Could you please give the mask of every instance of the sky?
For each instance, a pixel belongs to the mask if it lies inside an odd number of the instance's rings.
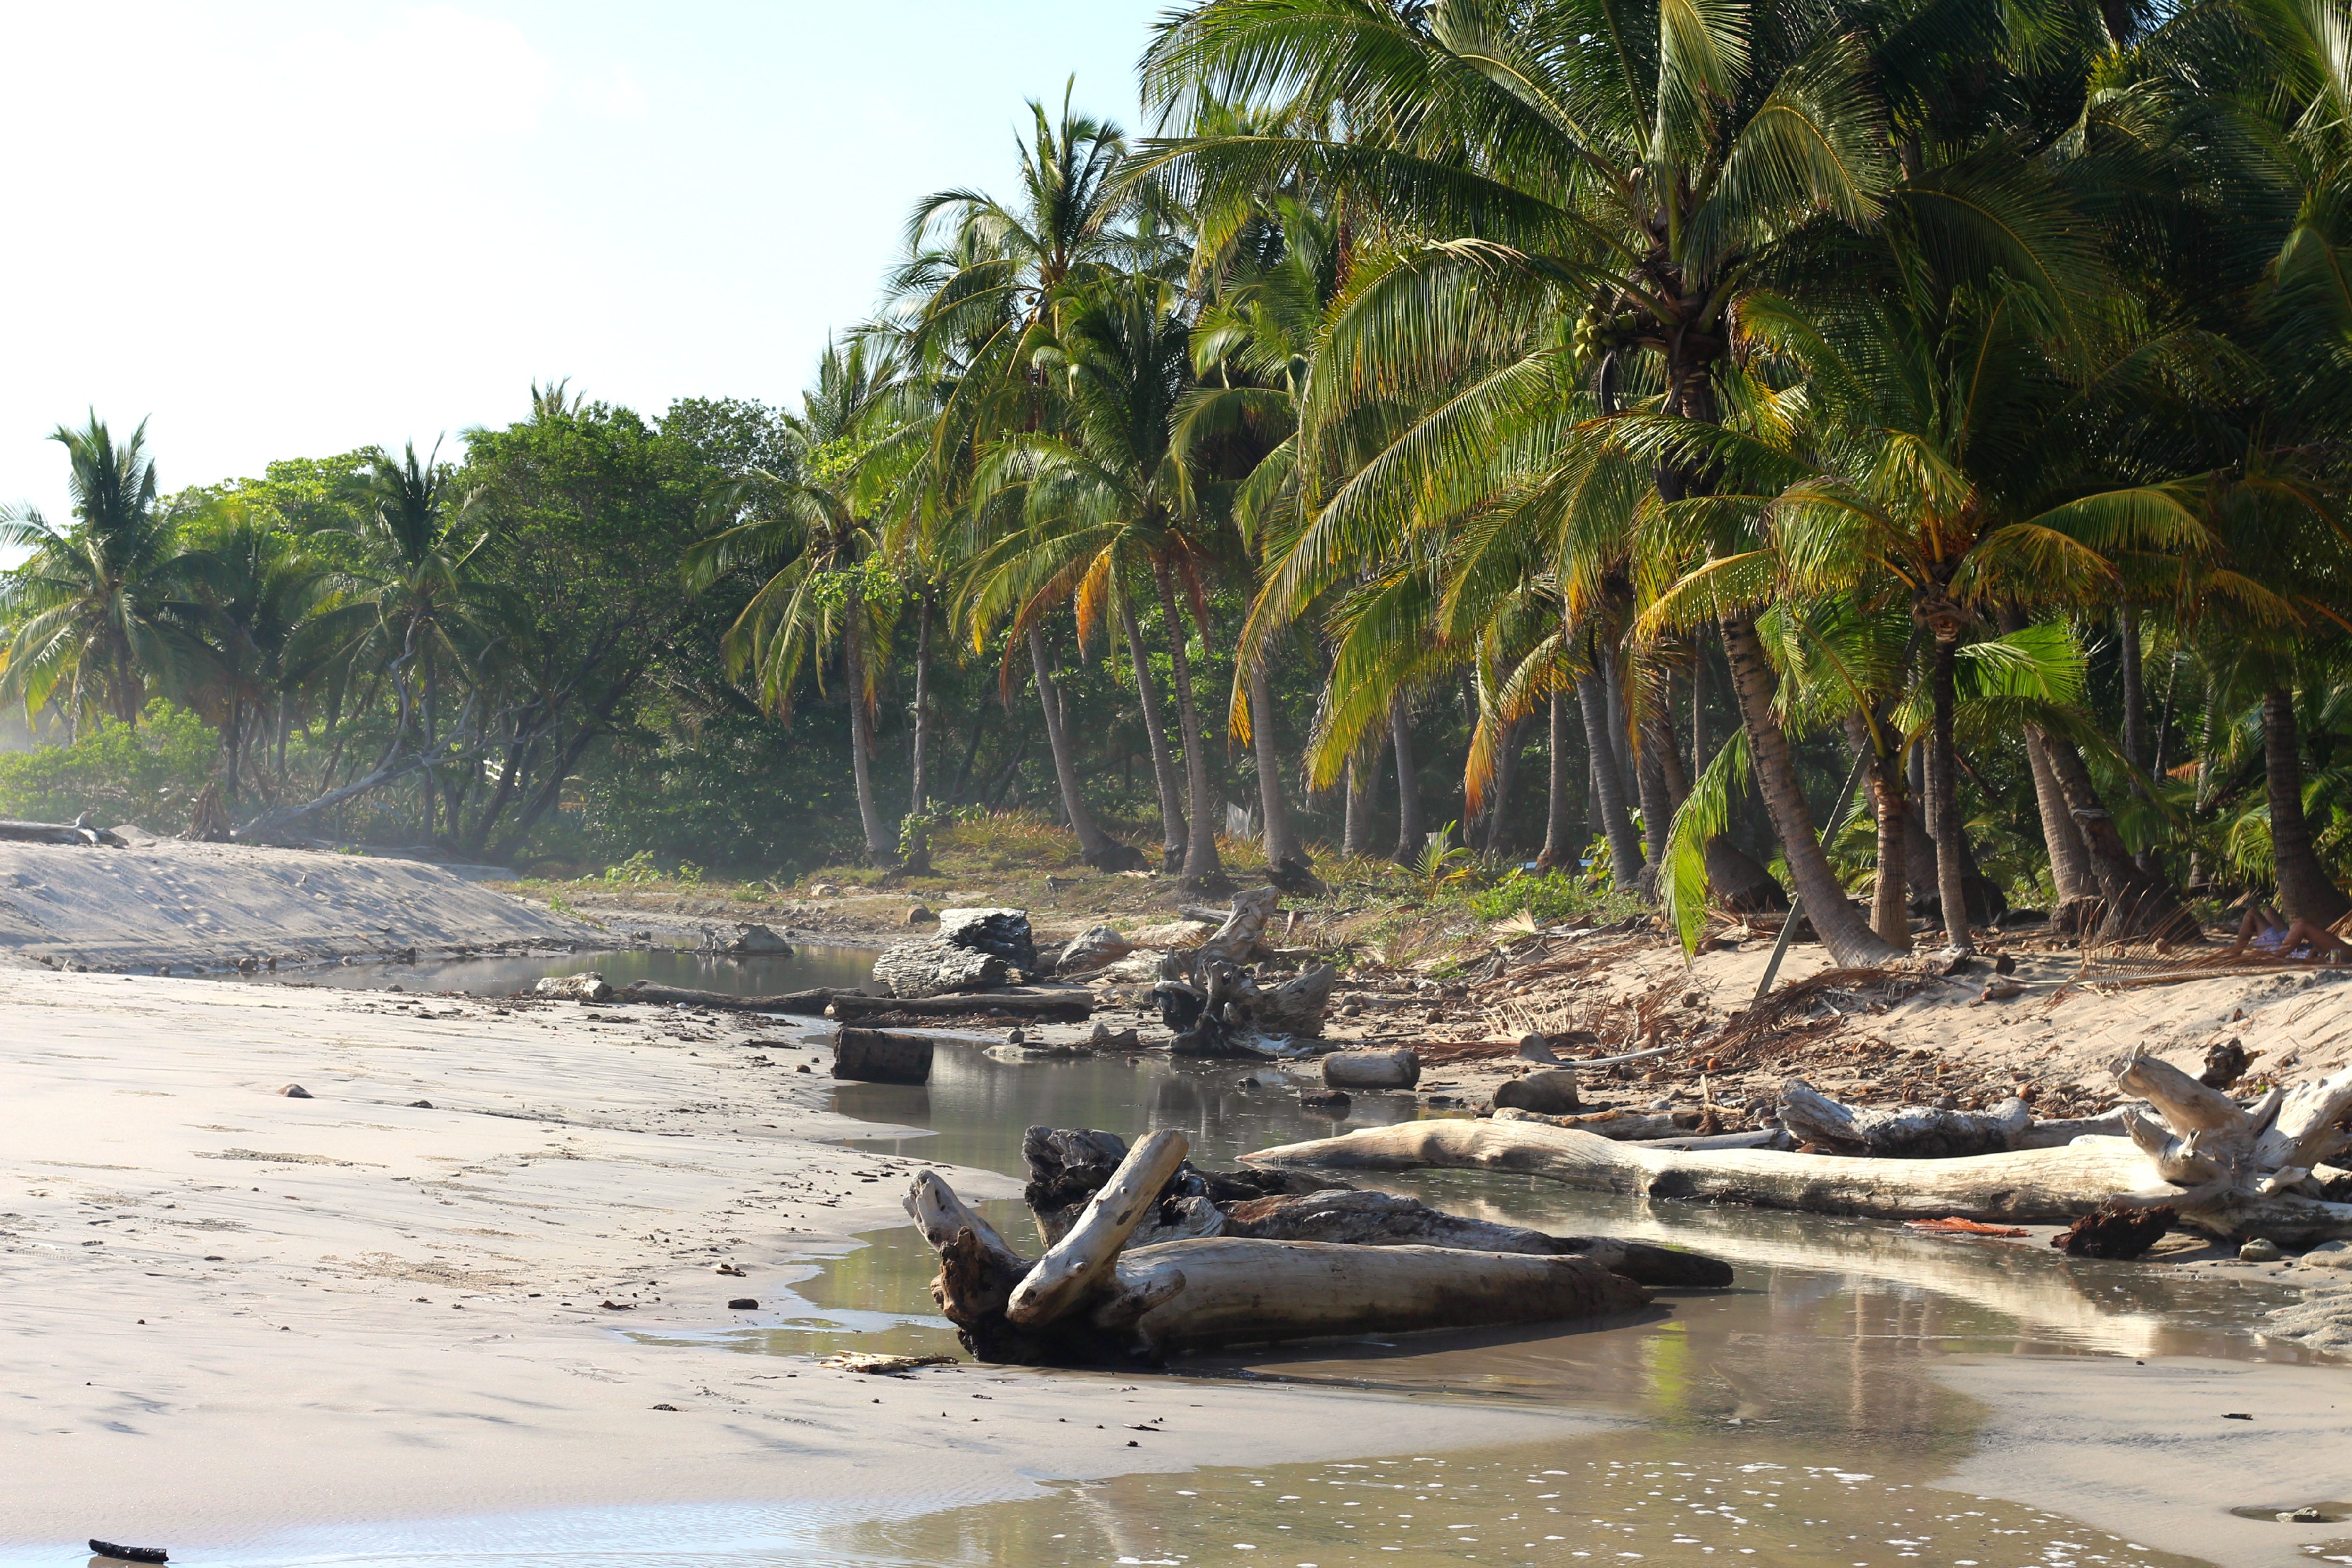
[[[143,420],[164,490],[259,473],[268,460],[433,440],[524,416],[531,383],[568,378],[573,390],[654,413],[682,395],[793,400],[831,332],[869,314],[915,202],[943,187],[1009,188],[1028,97],[1058,101],[1074,74],[1076,107],[1138,128],[1134,67],[1165,0],[485,0],[419,5],[353,0],[0,0],[0,205],[11,229],[0,268],[0,498],[66,520],[65,454],[47,435],[94,409],[120,434]]]

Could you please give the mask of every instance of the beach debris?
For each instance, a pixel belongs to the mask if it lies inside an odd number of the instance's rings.
[[[835,1079],[882,1083],[919,1084],[927,1082],[932,1069],[934,1041],[927,1036],[845,1026],[835,1032],[832,1074]]]
[[[761,996],[745,995],[663,985],[640,980],[633,982],[612,999],[633,1004],[662,1005],[709,1009],[821,1016],[837,996],[864,994],[853,987],[821,987],[793,993]]]
[[[1337,1117],[1344,1117],[1352,1106],[1351,1097],[1345,1092],[1334,1089],[1307,1088],[1302,1090],[1299,1097],[1302,1108]]]
[[[866,1375],[899,1376],[925,1366],[958,1364],[958,1358],[950,1354],[909,1355],[870,1352],[841,1352],[822,1357],[818,1364]]]
[[[950,908],[940,912],[938,939],[971,951],[992,954],[1011,967],[1033,975],[1039,972],[1040,965],[1027,911],[1011,908]]]
[[[1094,1025],[1087,1041],[1087,1047],[1099,1051],[1134,1051],[1142,1048],[1139,1030],[1132,1027],[1113,1031],[1104,1023],[1097,1021]]]
[[[1528,1074],[1499,1085],[1494,1092],[1492,1103],[1496,1109],[1513,1108],[1556,1115],[1575,1113],[1580,1110],[1577,1075],[1571,1070],[1559,1069]]]
[[[714,1266],[713,1273],[736,1278],[748,1278],[747,1271],[736,1265],[729,1262],[722,1262]]]
[[[309,1090],[299,1084],[290,1083],[280,1088],[277,1092],[286,1098],[306,1100],[314,1098]]]
[[[898,942],[877,956],[872,970],[873,980],[887,996],[909,1000],[1005,984],[1010,978],[1012,966],[996,953],[961,946],[937,935]]]
[[[1791,1078],[1782,1086],[1780,1120],[1793,1136],[1836,1152],[1900,1159],[1959,1157],[2016,1148],[2033,1119],[2024,1100],[2011,1096],[1984,1113],[1908,1105],[1894,1111],[1849,1106],[1822,1094],[1801,1078]]]
[[[611,1001],[615,995],[614,989],[598,972],[591,971],[567,975],[541,977],[534,984],[531,994],[539,997],[575,1001],[583,1005],[600,1004]]]
[[[2269,1263],[2280,1261],[2284,1255],[2284,1250],[2276,1242],[2263,1237],[2256,1237],[2244,1241],[2238,1249],[2238,1257],[2241,1261],[2254,1263]]]
[[[166,1549],[126,1546],[92,1537],[88,1542],[89,1549],[95,1555],[119,1561],[146,1563],[165,1563],[170,1560]]]
[[[416,1101],[408,1102],[408,1108],[416,1109],[436,1109],[432,1101],[425,1100],[420,1100]]]
[[[752,1298],[733,1298],[727,1302],[728,1310],[742,1311],[758,1310],[759,1301]]]
[[[1184,1134],[1164,1129],[1128,1148],[1074,1218],[1034,1264],[1013,1250],[931,1170],[919,1173],[908,1195],[907,1209],[941,1259],[931,1291],[970,1350],[990,1361],[1044,1362],[1150,1356],[1198,1346],[1597,1316],[1646,1304],[1648,1289],[1583,1254],[1516,1254],[1406,1243],[1377,1246],[1277,1240],[1223,1235],[1161,1242],[1147,1239],[1170,1205],[1160,1194],[1190,1173],[1207,1184],[1227,1179],[1189,1171]],[[1080,1158],[1090,1174],[1121,1141],[1106,1131],[1033,1128],[1024,1149]],[[1201,1205],[1183,1202],[1179,1214],[1205,1217]]]
[[[2203,1069],[2199,1076],[2199,1081],[2211,1088],[2226,1090],[2233,1087],[2250,1068],[2254,1055],[2246,1050],[2239,1038],[2232,1037],[2210,1046],[2204,1055]]]
[[[1110,925],[1097,924],[1083,931],[1066,945],[1055,961],[1054,973],[1061,977],[1085,974],[1106,967],[1128,956],[1135,946]]]
[[[903,923],[909,926],[929,923],[939,919],[937,913],[919,902],[908,907],[904,915]]]
[[[1932,1233],[2008,1238],[2022,1238],[2028,1232],[2021,1227],[1990,1224],[1957,1216],[1944,1216],[1936,1218],[1906,1221],[1906,1228]]]
[[[1529,1032],[1522,1036],[1518,1043],[1517,1056],[1521,1059],[1546,1065],[1559,1065],[1560,1060],[1552,1048],[1549,1037],[1539,1032]]]
[[[1094,994],[1080,987],[985,991],[920,997],[878,996],[855,993],[837,993],[824,1012],[838,1021],[909,1022],[952,1018],[1031,1022],[1080,1022],[1089,1017],[1095,1006]]]
[[[2178,1222],[2177,1211],[2168,1206],[2137,1208],[2110,1201],[2091,1213],[2077,1217],[2065,1230],[2051,1237],[2051,1245],[2072,1256],[2125,1260],[2141,1258]]]
[[[731,936],[720,928],[704,927],[698,951],[712,955],[732,958],[768,956],[789,957],[794,950],[789,942],[762,923],[737,922],[731,926]]]
[[[2013,979],[1997,977],[1988,981],[1975,1000],[1977,1004],[2011,1000],[2024,993],[2024,985]]]
[[[610,1310],[635,1310],[637,1303],[622,1303],[607,1299],[599,1302],[600,1309]]]
[[[1413,1198],[1373,1191],[1332,1190],[1246,1200],[1227,1205],[1224,1234],[1240,1237],[1370,1246],[1426,1246],[1475,1251],[1587,1256],[1634,1281],[1650,1286],[1719,1288],[1732,1283],[1732,1268],[1719,1259],[1680,1249],[1611,1238],[1553,1236],[1539,1231],[1446,1214]]]
[[[1419,1082],[1422,1068],[1418,1054],[1410,1047],[1347,1050],[1331,1053],[1322,1058],[1324,1083],[1330,1089],[1410,1089]]]
[[[660,1403],[648,1407],[654,1411],[677,1413],[680,1407],[666,1403]]]
[[[1248,967],[1265,954],[1264,940],[1279,896],[1271,886],[1234,893],[1230,910],[1215,931],[1198,945],[1170,952],[1160,961],[1151,996],[1165,1026],[1174,1034],[1171,1054],[1208,1058],[1307,1055],[1320,1036],[1338,971],[1328,963],[1310,963],[1292,977],[1265,987]]]
[[[69,847],[129,847],[129,840],[115,832],[96,828],[85,815],[73,825],[57,825],[20,820],[0,820],[0,842],[16,842]]]

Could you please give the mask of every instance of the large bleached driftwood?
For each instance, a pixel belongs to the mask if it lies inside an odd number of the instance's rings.
[[[1303,1048],[1293,1042],[1318,1037],[1338,973],[1330,964],[1310,963],[1297,974],[1276,984],[1261,985],[1246,966],[1263,952],[1265,935],[1278,901],[1275,889],[1266,887],[1236,894],[1220,928],[1196,947],[1171,952],[1162,959],[1153,994],[1163,1021],[1174,1035],[1171,1051],[1179,1056],[1227,1057],[1295,1054]]]
[[[1307,1194],[1275,1196],[1233,1204],[1227,1211],[1224,1234],[1237,1238],[1336,1243],[1361,1246],[1412,1245],[1490,1252],[1587,1256],[1609,1269],[1647,1286],[1719,1287],[1732,1283],[1732,1269],[1718,1259],[1674,1248],[1601,1237],[1565,1237],[1448,1214],[1409,1197],[1374,1191],[1335,1190]]]
[[[1090,1017],[1094,1004],[1093,993],[1081,989],[1057,988],[1044,990],[1003,990],[922,997],[891,997],[836,993],[825,1011],[837,1019],[850,1021],[887,1016],[913,1018],[1002,1017],[1045,1022],[1076,1022]]]
[[[1150,1303],[1131,1320],[1132,1333],[1148,1352],[1333,1335],[1485,1326],[1604,1315],[1638,1309],[1650,1300],[1646,1289],[1585,1257],[1471,1252],[1418,1246],[1370,1247],[1221,1238],[1139,1247],[1118,1261],[1115,1293],[1096,1313],[1097,1323],[1118,1323],[1137,1302]]]
[[[2176,1208],[2184,1226],[2227,1240],[2263,1237],[2290,1246],[2352,1236],[2352,1206],[2319,1197],[2311,1165],[2352,1146],[2352,1135],[2335,1125],[2352,1109],[2352,1068],[2284,1094],[2274,1089],[2248,1107],[2156,1058],[2136,1053],[2114,1064],[2118,1086],[2152,1105],[2161,1122],[2126,1109],[2121,1119],[2130,1137],[2081,1136],[2061,1146],[1925,1159],[1791,1153],[1768,1150],[1679,1151],[1621,1142],[1507,1110],[1486,1121],[1423,1121],[1263,1151],[1244,1161],[1270,1167],[1382,1170],[1441,1167],[1498,1170],[1543,1177],[1575,1186],[1657,1198],[1678,1197],[1894,1219],[1951,1216],[2011,1223],[2068,1222],[2110,1201]]]
[[[2015,1149],[2032,1121],[2031,1109],[2021,1098],[2009,1097],[1986,1113],[1911,1105],[1890,1110],[1852,1107],[1820,1093],[1801,1079],[1791,1079],[1782,1089],[1780,1119],[1793,1135],[1841,1153],[1866,1154],[1882,1158],[1952,1158]]]
[[[1206,1195],[1171,1196],[1177,1177],[1234,1191],[1236,1211],[1276,1176],[1223,1177],[1185,1168],[1183,1134],[1161,1131],[1125,1153],[1060,1240],[1034,1265],[1019,1255],[931,1171],[917,1176],[906,1206],[941,1260],[931,1291],[973,1352],[989,1359],[1028,1362],[1089,1361],[1213,1344],[1283,1341],[1328,1334],[1491,1325],[1626,1310],[1648,1301],[1639,1273],[1668,1284],[1723,1284],[1729,1269],[1715,1260],[1645,1244],[1552,1237],[1438,1214],[1408,1200],[1337,1191],[1318,1194],[1328,1210],[1353,1205],[1351,1214],[1293,1215],[1289,1231],[1372,1236],[1380,1244],[1219,1235],[1227,1214]],[[1089,1167],[1116,1142],[1109,1135],[1034,1128],[1033,1142],[1055,1143],[1057,1169]],[[1200,1238],[1129,1246],[1149,1222],[1167,1234],[1169,1209],[1208,1234]],[[1057,1186],[1042,1195],[1055,1205],[1066,1194]],[[1481,1247],[1507,1239],[1525,1250]]]
[[[1395,1171],[1431,1167],[1493,1170],[1540,1177],[1583,1188],[1657,1198],[1693,1198],[1831,1214],[1902,1219],[1953,1215],[2007,1223],[2063,1221],[2085,1208],[2085,1194],[2109,1194],[2147,1185],[2156,1178],[2151,1162],[2126,1139],[2089,1139],[2062,1148],[1943,1160],[1885,1160],[1753,1150],[1671,1151],[1617,1142],[1586,1131],[1499,1117],[1492,1121],[1424,1120],[1271,1149],[1243,1157],[1247,1164],[1347,1170]]]

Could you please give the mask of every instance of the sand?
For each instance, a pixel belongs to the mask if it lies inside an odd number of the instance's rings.
[[[10,1306],[0,1343],[0,1467],[9,1496],[0,1542],[105,1537],[196,1549],[291,1525],[561,1506],[803,1498],[971,1500],[1034,1490],[1028,1478],[1344,1457],[1411,1444],[1459,1445],[1593,1431],[1602,1418],[1351,1394],[959,1367],[881,1381],[694,1339],[751,1319],[725,1310],[732,1296],[774,1297],[793,1259],[895,1223],[910,1163],[824,1142],[871,1128],[823,1110],[823,1079],[746,1064],[734,1020],[697,1021],[667,1011],[528,1005],[0,966],[0,1285]],[[977,1197],[1013,1195],[1003,1175],[954,1169],[957,1190]]]
[[[595,928],[419,861],[308,850],[185,843],[139,836],[129,848],[77,848],[0,843],[0,954],[109,968],[233,963],[247,957],[304,963],[348,956],[378,956],[413,947],[436,949],[612,942]]]

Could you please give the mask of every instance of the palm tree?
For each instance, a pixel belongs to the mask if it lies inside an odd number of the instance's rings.
[[[973,479],[990,447],[1006,433],[1035,435],[1050,428],[1055,393],[1037,359],[1059,304],[1076,289],[1120,276],[1130,264],[1172,253],[1169,242],[1137,232],[1138,200],[1117,184],[1126,143],[1118,125],[1073,113],[1068,89],[1058,118],[1032,100],[1032,136],[1022,145],[1017,199],[1004,201],[969,188],[940,191],[918,205],[908,226],[909,258],[888,281],[894,307],[874,329],[902,353],[907,377],[939,388],[936,409],[926,421],[932,448],[921,481],[931,492],[925,503],[937,527],[945,516],[960,517],[970,531],[982,521],[971,501]],[[1065,814],[1090,860],[1115,854],[1079,793],[1079,764],[1064,723],[1044,629],[1031,616],[1024,628]],[[1136,668],[1165,811],[1173,801],[1165,745],[1147,665]],[[982,533],[970,542],[974,553],[990,542]]]
[[[723,494],[721,504],[739,508],[755,497],[758,510],[735,519],[689,551],[683,566],[688,585],[700,589],[736,569],[767,574],[727,632],[724,647],[731,674],[751,673],[761,706],[789,721],[800,675],[813,667],[822,688],[824,658],[837,647],[850,717],[855,791],[868,858],[879,865],[895,859],[897,842],[877,804],[871,775],[877,692],[905,591],[882,546],[882,497],[861,475],[862,458],[889,430],[888,367],[873,363],[863,339],[828,347],[820,363],[817,386],[803,395],[802,413],[787,421],[798,446],[799,472],[781,475],[761,468]]]
[[[1083,637],[1116,607],[1137,660],[1139,689],[1150,679],[1127,584],[1130,575],[1148,575],[1158,598],[1170,657],[1189,788],[1184,875],[1198,882],[1223,875],[1217,845],[1223,798],[1213,784],[1189,657],[1182,599],[1201,616],[1201,574],[1212,553],[1189,470],[1175,445],[1177,413],[1190,379],[1190,325],[1177,310],[1173,289],[1149,278],[1130,278],[1071,292],[1050,335],[1033,334],[1034,358],[1053,394],[1053,419],[1044,429],[1004,434],[982,463],[981,503],[1019,497],[1024,527],[1008,531],[975,561],[971,611],[976,628],[1009,615],[1022,636],[1033,630],[1045,609],[1074,600]]]
[[[1530,497],[1529,523],[1558,516],[1559,485],[1546,494],[1545,473],[1580,468],[1565,392],[1593,363],[1605,403],[1632,386],[1679,418],[1715,422],[1738,300],[1831,226],[1872,220],[1894,179],[1884,118],[1866,89],[1862,47],[1826,13],[1759,16],[1745,5],[1609,7],[1591,0],[1452,0],[1441,6],[1360,0],[1207,0],[1167,22],[1146,62],[1147,89],[1161,101],[1282,92],[1352,135],[1205,135],[1160,145],[1149,162],[1215,189],[1312,175],[1389,226],[1399,264],[1358,293],[1334,336],[1320,411],[1310,405],[1298,460],[1315,465],[1341,416],[1370,398],[1421,397],[1428,409],[1404,437],[1336,489],[1307,531],[1307,559],[1318,563],[1398,553],[1392,533],[1401,521],[1452,528],[1470,506],[1517,489]],[[1850,909],[1822,853],[1771,706],[1772,678],[1744,613],[1727,608],[1721,627],[1763,795],[1816,927],[1842,962],[1875,962],[1891,951]],[[1654,478],[1670,500],[1705,487],[1702,473],[1668,468]],[[1586,563],[1562,563],[1562,583],[1591,580]]]
[[[15,627],[0,666],[0,700],[24,703],[27,715],[54,703],[73,734],[90,710],[135,725],[152,684],[173,690],[186,679],[196,646],[188,630],[187,562],[171,520],[158,508],[155,472],[145,449],[144,421],[119,446],[93,411],[82,427],[58,426],[50,437],[68,450],[73,521],[60,528],[27,506],[0,513],[0,548],[30,552],[0,583],[0,620]]]
[[[442,832],[442,816],[436,772],[453,740],[441,727],[449,698],[475,681],[475,659],[487,641],[478,616],[487,586],[478,581],[473,563],[487,537],[472,531],[472,498],[453,468],[437,460],[438,447],[421,459],[410,441],[400,458],[375,448],[355,487],[353,509],[326,527],[351,538],[360,557],[352,590],[354,601],[373,606],[373,618],[341,655],[347,668],[387,679],[396,711],[387,762],[410,742],[426,763],[420,771],[424,830],[429,838]]]

